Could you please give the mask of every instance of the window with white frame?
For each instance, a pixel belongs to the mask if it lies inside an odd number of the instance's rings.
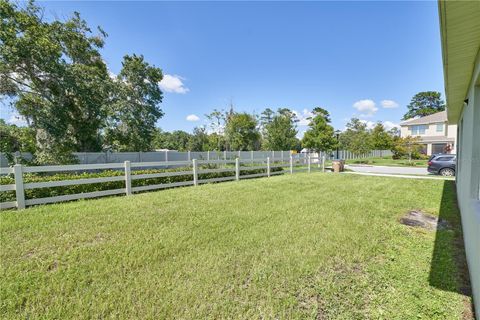
[[[424,135],[427,128],[427,126],[425,125],[412,125],[414,126],[410,126],[411,135]]]
[[[444,124],[442,123],[437,123],[436,126],[436,132],[443,132],[444,130]]]

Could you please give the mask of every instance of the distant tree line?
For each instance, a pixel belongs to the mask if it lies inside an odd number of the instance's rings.
[[[208,120],[208,126],[195,127],[192,134],[179,130],[168,132],[157,129],[152,144],[152,149],[167,149],[181,151],[200,151],[215,150],[219,151],[276,150],[301,150],[301,142],[297,137],[297,118],[294,112],[286,108],[281,108],[275,111],[269,108],[265,109],[260,116],[243,112],[236,112],[232,106],[228,111],[215,109],[209,114],[205,115]]]
[[[328,110],[318,107],[313,109],[308,128],[302,139],[298,138],[297,117],[294,111],[287,108],[272,109],[267,108],[259,115],[236,111],[232,106],[227,111],[215,109],[206,116],[209,125],[195,128],[192,133],[181,131],[165,132],[156,127],[156,123],[164,114],[160,106],[163,96],[158,83],[164,78],[161,69],[147,62],[142,55],[124,55],[120,72],[115,75],[110,72],[100,52],[104,45],[107,35],[99,26],[95,34],[77,12],[65,21],[45,21],[43,10],[32,1],[25,4],[0,0],[0,93],[3,103],[9,104],[27,121],[28,127],[19,127],[0,121],[0,151],[5,153],[11,160],[15,151],[33,152],[35,162],[41,164],[75,162],[71,152],[120,151],[149,151],[159,149],[203,151],[208,150],[300,150],[304,148],[317,152],[330,152],[338,148],[349,150],[355,154],[362,154],[374,149],[395,149],[400,140],[396,131],[386,131],[380,122],[371,131],[360,119],[352,119],[347,125],[346,130],[340,133],[334,131]],[[422,92],[414,96],[405,117],[420,116],[436,112],[445,108],[438,92]]]

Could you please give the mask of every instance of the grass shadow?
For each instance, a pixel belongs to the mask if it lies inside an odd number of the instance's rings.
[[[465,296],[465,309],[463,319],[474,319],[474,310],[468,269],[465,252],[462,228],[460,211],[457,204],[457,199],[455,181],[449,180],[445,180],[444,182],[439,214],[439,219],[448,222],[449,228],[442,228],[440,222],[437,227],[429,277],[429,284],[434,287],[442,290],[459,293]]]

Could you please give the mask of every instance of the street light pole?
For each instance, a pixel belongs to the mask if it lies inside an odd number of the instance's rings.
[[[341,130],[336,130],[335,132],[337,143],[336,154],[336,158],[338,161],[339,157],[339,136],[341,132],[339,131]]]

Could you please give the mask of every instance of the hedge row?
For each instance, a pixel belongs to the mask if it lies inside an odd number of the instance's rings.
[[[125,181],[115,181],[111,182],[107,182],[77,185],[42,188],[24,190],[26,199],[42,198],[62,195],[82,193],[107,190],[125,188]],[[105,171],[93,172],[65,173],[47,174],[31,173],[33,174],[24,174],[24,183],[28,183],[54,181],[82,179],[119,176],[124,176],[123,170],[103,170]],[[188,181],[193,181],[193,174],[187,175],[153,178],[132,180],[132,187]],[[190,171],[192,168],[184,167],[179,168],[138,170],[132,170],[132,175],[182,171]],[[201,180],[206,179],[234,176],[236,172],[200,173],[197,178]],[[5,192],[0,192],[0,202],[15,201],[15,191],[7,191]],[[13,175],[0,177],[0,185],[15,184]],[[265,172],[265,169],[257,169],[253,168],[247,171],[242,171],[241,175],[251,174]],[[199,169],[216,169],[212,166],[206,166]],[[280,168],[272,168],[272,172],[283,170]]]

